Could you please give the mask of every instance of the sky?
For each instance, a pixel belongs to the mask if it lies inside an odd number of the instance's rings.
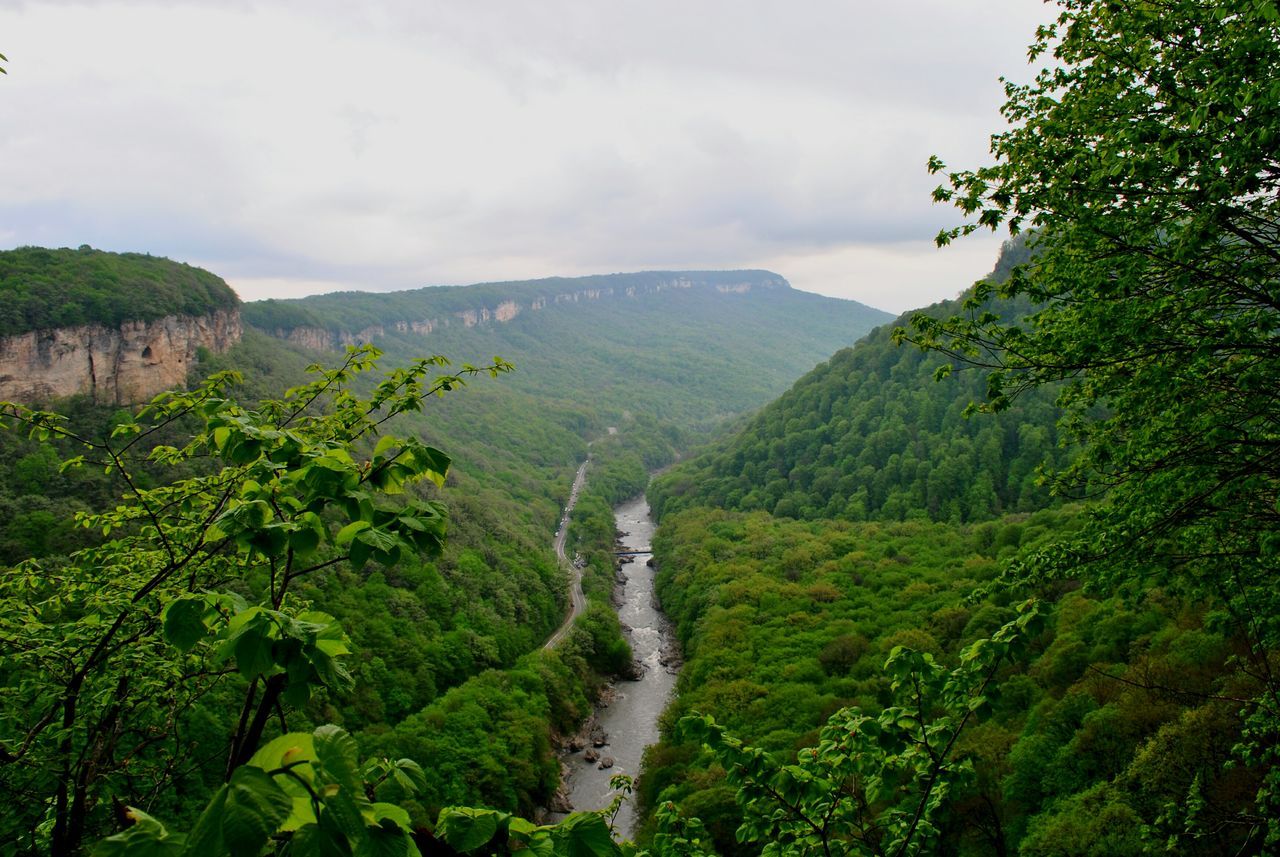
[[[931,153],[957,168],[986,164],[989,134],[1002,129],[1000,76],[1027,81],[1026,45],[1053,10],[1037,0],[760,1],[756,0],[379,0],[0,1],[0,45],[9,74],[0,78],[0,248],[32,244],[146,252],[202,266],[224,277],[245,299],[655,269],[766,268],[787,277],[796,288],[901,311],[953,296],[992,268],[1002,235],[981,234],[937,250],[931,238],[960,214],[929,199],[937,180],[924,167]]]

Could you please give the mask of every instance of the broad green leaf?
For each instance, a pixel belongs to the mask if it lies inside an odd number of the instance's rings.
[[[389,820],[407,832],[412,832],[413,828],[410,815],[407,810],[397,805],[384,802],[373,802],[367,812],[373,822],[380,822],[384,820]]]
[[[620,852],[612,837],[612,832],[602,815],[598,813],[589,812],[571,814],[557,826],[557,836],[566,847],[564,852],[571,857],[618,857]]]
[[[327,788],[321,808],[320,817],[321,827],[331,826],[341,832],[351,842],[357,845],[366,838],[367,832],[364,817],[353,798],[352,792],[342,786],[334,790],[332,786]]]
[[[366,829],[366,835],[356,850],[356,857],[408,857],[417,850],[409,838],[409,834],[394,821],[389,819],[384,819]]]
[[[383,435],[379,440],[374,449],[374,456],[380,456],[388,450],[399,443],[399,439],[393,435]]]
[[[124,831],[99,842],[92,850],[93,857],[178,857],[184,852],[185,838],[177,834],[170,834],[160,822],[138,809],[131,807],[126,811],[134,823]]]
[[[257,767],[241,766],[234,771],[230,780],[223,815],[222,832],[224,841],[233,855],[256,854],[289,817],[293,809],[293,801],[267,773]]]
[[[436,829],[436,835],[456,850],[464,852],[475,849],[489,842],[510,816],[506,813],[492,810],[463,807],[446,807],[441,810]]]
[[[334,543],[340,546],[350,543],[361,531],[369,529],[372,526],[370,522],[365,520],[358,520],[350,523],[338,531],[334,538]]]
[[[354,738],[342,728],[332,725],[324,725],[313,731],[315,753],[323,773],[328,781],[338,783],[348,790],[358,792],[361,786],[359,771],[359,748]]]
[[[312,733],[292,732],[273,739],[258,750],[249,761],[249,765],[270,771],[299,761],[313,761],[317,758],[314,747],[314,741]]]
[[[183,652],[188,651],[208,635],[208,630],[204,622],[204,617],[208,608],[206,600],[199,596],[189,596],[170,602],[163,612],[163,631],[166,641]]]
[[[290,840],[287,852],[288,857],[351,857],[352,851],[344,836],[335,830],[323,828],[317,823],[305,825],[296,831]]]

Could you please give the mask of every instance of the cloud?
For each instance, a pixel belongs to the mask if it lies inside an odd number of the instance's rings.
[[[967,5],[930,0],[876,7],[821,0],[800,5],[735,0],[511,4],[428,2],[108,2],[47,2],[0,5],[10,76],[1,81],[10,120],[0,130],[0,237],[12,243],[91,245],[172,255],[262,289],[399,288],[434,283],[658,267],[771,267],[798,283],[883,283],[888,264],[925,281],[942,271],[927,240],[953,216],[930,205],[925,159],[935,151],[958,165],[982,162],[1000,96],[995,76],[1020,70],[1024,45],[1044,9],[1022,0]],[[967,279],[918,290],[923,299],[949,296]],[[861,298],[894,309],[900,289]]]

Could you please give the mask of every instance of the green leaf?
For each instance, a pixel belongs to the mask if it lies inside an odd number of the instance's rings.
[[[373,553],[373,549],[367,544],[360,541],[352,542],[349,558],[352,565],[357,571],[363,568]]]
[[[363,816],[350,791],[340,787],[337,791],[326,794],[321,807],[320,820],[322,827],[331,825],[338,830],[352,842],[358,844],[365,839],[367,833]]]
[[[334,543],[340,546],[350,543],[361,531],[369,529],[372,525],[369,521],[363,520],[358,520],[352,522],[345,526],[338,532],[334,538]]]
[[[289,547],[297,554],[303,556],[309,555],[317,549],[321,540],[321,533],[312,527],[303,527],[293,531],[289,535]]]
[[[183,652],[188,651],[208,636],[208,630],[204,622],[204,617],[208,609],[208,602],[201,596],[188,596],[170,602],[163,611],[163,633],[166,641]]]
[[[507,821],[509,814],[493,810],[464,807],[446,807],[440,811],[435,834],[456,850],[464,852],[478,848],[491,840],[499,829],[500,825]]]
[[[201,857],[226,854],[227,850],[222,835],[222,827],[226,801],[229,789],[224,783],[214,795],[188,835],[184,857]]]
[[[342,728],[332,725],[324,725],[314,731],[314,748],[323,773],[329,781],[337,783],[352,791],[358,791],[361,787],[358,744],[353,737]]]
[[[124,831],[99,842],[92,850],[93,857],[177,857],[184,852],[185,839],[181,835],[169,833],[160,822],[138,809],[131,807],[126,812],[135,823]]]
[[[440,450],[429,446],[417,446],[413,452],[413,458],[421,473],[431,480],[439,487],[443,487],[451,462],[450,457]]]
[[[224,840],[232,855],[257,854],[293,811],[293,801],[267,773],[257,767],[241,766],[235,770],[228,784],[228,791],[223,815],[222,832]]]
[[[299,828],[290,839],[287,853],[288,857],[351,857],[352,852],[345,837],[335,830],[323,828],[316,822]]]
[[[408,833],[391,819],[385,819],[366,829],[366,836],[356,850],[356,857],[407,857],[418,849],[412,844]]]
[[[272,655],[272,640],[261,632],[253,631],[240,635],[235,641],[233,650],[237,671],[248,680],[272,670],[276,665]]]
[[[618,857],[621,852],[612,837],[612,832],[604,818],[599,812],[573,813],[557,826],[557,835],[566,846],[565,853],[572,857]]]
[[[373,820],[379,823],[384,820],[389,820],[407,832],[412,832],[413,828],[410,815],[407,810],[397,805],[384,802],[375,802],[369,807]]]
[[[399,443],[399,439],[393,435],[384,435],[379,440],[374,449],[374,456],[376,457],[381,455],[391,448]]]
[[[268,770],[273,770],[300,761],[313,761],[317,758],[314,747],[314,741],[312,733],[292,732],[275,738],[259,749],[249,760],[248,765]]]

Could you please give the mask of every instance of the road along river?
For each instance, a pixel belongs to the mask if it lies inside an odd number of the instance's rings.
[[[577,618],[582,612],[585,606],[585,599],[581,584],[581,569],[569,561],[566,555],[566,540],[570,517],[584,484],[586,472],[590,459],[588,458],[578,469],[554,541],[554,548],[561,565],[567,569],[570,576],[570,606],[567,615],[559,628],[548,639],[542,648],[550,649],[559,644],[568,634]]]
[[[588,729],[584,748],[566,756],[569,772],[566,783],[569,802],[575,810],[603,809],[609,805],[615,795],[608,782],[616,773],[637,777],[644,748],[658,741],[658,720],[674,689],[679,662],[674,634],[663,614],[658,610],[654,588],[654,570],[649,564],[654,523],[647,503],[642,495],[614,508],[616,527],[621,533],[619,551],[638,552],[628,561],[624,556],[615,593],[618,614],[643,674],[638,680],[616,682],[612,699],[596,711],[594,727]],[[625,803],[614,824],[619,833],[629,838],[634,820],[633,806]]]

